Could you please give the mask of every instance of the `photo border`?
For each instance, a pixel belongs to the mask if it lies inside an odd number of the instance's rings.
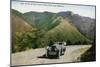
[[[86,6],[94,6],[95,8],[95,47],[96,45],[96,5],[92,5],[82,4],[76,4],[64,3],[60,3],[52,2],[48,2],[34,1],[29,1],[15,0],[10,0],[10,67],[16,67],[23,66],[32,66],[43,65],[47,65],[58,64],[62,64],[75,63],[83,63],[92,62],[96,62],[96,58],[95,59],[95,61],[90,61],[82,62],[76,61],[78,62],[65,62],[57,63],[53,63],[39,64],[35,64],[21,65],[16,65],[12,66],[12,62],[11,64],[12,60],[12,54],[11,56],[12,52],[12,34],[13,30],[12,32],[12,28],[11,21],[12,23],[11,19],[11,15],[12,11],[11,12],[12,7],[11,9],[12,5],[12,1],[25,2],[29,2],[40,3],[44,3],[48,4],[46,3],[51,4],[56,4],[69,5],[73,5]],[[95,48],[95,56],[96,56],[96,46]]]

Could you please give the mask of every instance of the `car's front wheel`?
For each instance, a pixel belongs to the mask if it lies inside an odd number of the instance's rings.
[[[60,56],[60,51],[58,51],[57,53],[57,57],[59,60]]]

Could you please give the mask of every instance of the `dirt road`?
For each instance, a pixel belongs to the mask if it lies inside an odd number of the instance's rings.
[[[73,46],[66,46],[66,51],[64,55],[59,58],[61,59],[52,59],[40,57],[44,55],[42,54],[45,54],[46,51],[45,48],[33,49],[32,49],[25,51],[17,53],[12,54],[11,57],[11,62],[12,66],[19,65],[23,65],[36,64],[40,64],[55,63],[69,62],[73,62],[80,61],[80,58],[81,54],[82,54],[92,46],[90,45],[77,45]]]

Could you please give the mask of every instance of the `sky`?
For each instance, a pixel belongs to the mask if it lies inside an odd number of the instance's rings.
[[[60,4],[50,3],[46,3],[32,2],[28,2],[16,1],[12,1],[12,3],[11,8],[19,11],[23,13],[31,11],[42,12],[46,11],[50,12],[54,12],[57,13],[55,12],[67,11],[71,11],[76,14],[80,14],[79,15],[88,17],[95,18],[95,6],[89,6],[83,5],[79,5],[65,4]]]

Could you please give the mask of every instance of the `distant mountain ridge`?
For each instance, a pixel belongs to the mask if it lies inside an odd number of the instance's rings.
[[[19,16],[23,18],[31,25],[40,29],[44,29],[43,28],[47,29],[48,28],[49,29],[55,27],[57,25],[59,25],[59,22],[52,24],[51,22],[57,18],[57,17],[62,16],[63,18],[67,18],[70,19],[72,24],[83,34],[91,39],[94,39],[95,37],[95,27],[96,29],[95,25],[96,27],[95,18],[93,19],[88,17],[84,17],[77,14],[72,13],[74,12],[68,11],[64,11],[56,13],[48,12],[49,11],[42,12],[38,12],[32,11],[24,13],[23,14],[13,9],[13,13],[15,13]]]
[[[94,19],[87,17],[81,16],[77,14],[72,13],[74,12],[68,11],[63,11],[65,12],[61,11],[63,12],[54,13],[45,11],[46,12],[34,12],[30,11],[32,12],[27,12],[23,14],[27,19],[29,22],[31,20],[32,23],[34,21],[34,17],[33,19],[34,15],[36,19],[35,22],[36,20],[36,24],[41,24],[38,26],[42,26],[41,23],[44,24],[46,24],[44,23],[50,20],[50,19],[55,16],[56,19],[58,16],[62,16],[63,18],[67,18],[71,20],[71,22],[81,33],[85,35],[91,39],[94,39],[95,37],[95,25],[96,27],[95,21],[95,17]],[[40,23],[37,21],[41,21],[41,22]],[[44,21],[41,20],[46,20]],[[50,22],[47,23],[49,24]]]
[[[71,11],[66,11],[68,12],[60,12],[58,13],[59,15],[64,17],[65,19],[66,17],[69,18],[71,20],[71,24],[72,23],[76,26],[79,31],[87,36],[89,36],[94,39],[95,37],[95,30],[96,32],[95,27],[96,29],[95,25],[96,27],[95,17],[93,20],[93,18],[81,16],[77,14],[72,13]]]

